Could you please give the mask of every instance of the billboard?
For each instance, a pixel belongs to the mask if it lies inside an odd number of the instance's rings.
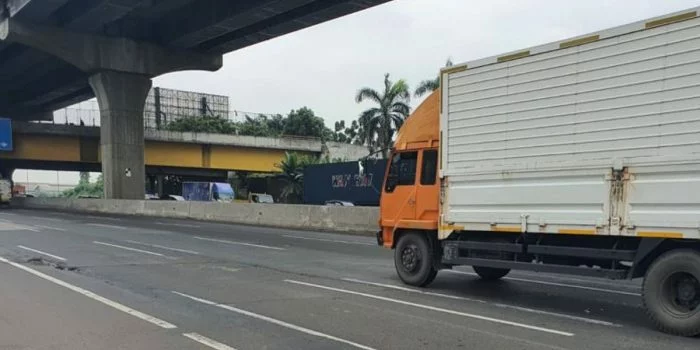
[[[12,128],[12,124],[10,119],[0,118],[0,151],[12,151],[13,149]]]
[[[334,163],[308,166],[304,169],[304,190],[303,195],[305,204],[322,205],[329,200],[338,200],[351,202],[356,205],[365,206],[378,206],[387,160],[376,160],[372,159],[367,162],[364,176],[360,176],[357,162]]]

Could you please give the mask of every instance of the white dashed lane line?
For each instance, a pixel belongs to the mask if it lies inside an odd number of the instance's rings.
[[[515,281],[542,285],[562,287],[579,289],[586,290],[631,296],[639,297],[642,295],[639,293],[622,291],[620,290],[606,289],[602,288],[560,283],[543,281],[511,277],[504,277],[503,280]],[[472,273],[463,271],[451,270],[442,270],[449,273],[466,275],[473,276],[479,276],[475,273]]]
[[[456,300],[460,300],[479,303],[486,304],[496,307],[516,310],[531,313],[545,315],[573,320],[593,324],[612,327],[621,327],[621,325],[606,321],[566,314],[535,309],[500,303],[495,303],[483,300],[475,299],[453,295],[426,291],[394,285],[372,282],[349,278],[343,278],[344,281],[368,285],[414,293]]]
[[[29,251],[40,254],[46,256],[62,261],[66,261],[67,259],[64,258],[59,256],[55,255],[39,250],[27,247],[22,245],[20,245],[16,246],[21,249]]]
[[[125,243],[126,242],[134,244],[142,245],[154,248],[162,249],[167,250],[184,253],[197,255],[201,254],[199,252],[190,250],[183,249],[170,247],[161,245],[155,244],[146,243],[132,240],[125,240]]]
[[[161,257],[165,257],[165,255],[158,253],[150,251],[135,248],[118,245],[104,242],[97,241],[93,241],[94,244],[102,245],[125,250],[137,252],[152,255]]]
[[[236,241],[233,241],[217,239],[196,236],[192,238],[194,238],[200,240],[223,243],[233,245],[237,245],[253,247],[265,249],[278,250],[286,250],[285,248],[270,246],[258,244],[248,243]]]
[[[237,308],[230,305],[222,304],[196,297],[183,293],[175,291],[171,292],[175,294],[194,301],[208,305],[217,307],[236,313],[260,320],[275,324],[279,326],[298,331],[310,335],[349,345],[359,349],[370,350],[374,350],[374,348],[350,341],[317,331],[266,316]]]
[[[410,302],[398,299],[390,298],[372,294],[359,292],[338,288],[316,284],[293,280],[283,280],[286,282],[318,289],[328,290],[340,293],[358,296],[404,305],[454,315],[490,322],[521,328],[568,337],[574,336],[574,333],[567,332],[549,328],[536,326],[528,324],[501,319],[475,314],[463,312]]]

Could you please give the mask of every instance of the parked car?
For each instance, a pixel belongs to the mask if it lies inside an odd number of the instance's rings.
[[[354,206],[354,204],[352,202],[339,200],[329,200],[325,202],[325,205],[330,206]]]
[[[274,199],[273,198],[270,194],[262,193],[249,193],[248,200],[249,198],[249,202],[254,203],[274,203]]]
[[[172,195],[168,194],[170,195],[164,195],[160,197],[160,200],[164,200],[181,201],[185,201],[185,199],[183,196],[177,195]]]

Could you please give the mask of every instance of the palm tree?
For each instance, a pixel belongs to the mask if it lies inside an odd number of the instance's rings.
[[[432,92],[436,90],[440,87],[440,76],[436,77],[436,78],[420,82],[414,93],[414,97],[420,97],[429,92]],[[445,67],[451,67],[454,63],[448,58],[446,62]]]
[[[396,130],[400,128],[410,112],[410,108],[408,104],[410,100],[410,94],[408,84],[403,80],[399,80],[393,83],[389,78],[389,74],[387,73],[384,80],[384,91],[381,93],[371,88],[366,87],[359,90],[356,96],[356,102],[359,103],[365,100],[370,100],[379,105],[360,113],[359,122],[365,140],[371,153],[380,150],[386,159],[388,156],[388,151],[391,145],[393,136]]]
[[[322,159],[295,153],[285,152],[285,156],[275,167],[279,169],[286,184],[282,191],[281,196],[287,203],[298,203],[301,201],[303,193],[304,169],[306,166],[323,162]]]

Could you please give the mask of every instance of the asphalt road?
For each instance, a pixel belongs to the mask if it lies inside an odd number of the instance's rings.
[[[638,281],[617,282],[586,278],[514,272],[504,280],[490,283],[478,280],[469,268],[441,272],[430,288],[418,289],[402,285],[394,273],[392,252],[375,246],[374,238],[156,218],[95,216],[15,209],[0,211],[0,349],[599,349],[700,349],[700,339],[675,337],[657,332],[647,320],[641,307]]]

